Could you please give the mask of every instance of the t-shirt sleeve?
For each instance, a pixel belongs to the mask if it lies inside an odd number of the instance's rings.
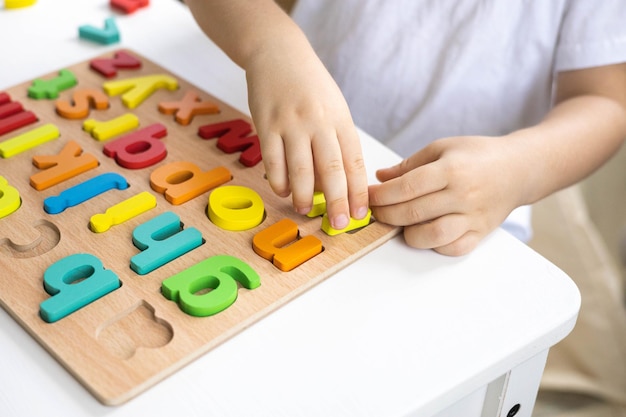
[[[626,62],[626,0],[570,0],[567,11],[563,20],[556,53],[556,71],[562,71],[587,68]]]

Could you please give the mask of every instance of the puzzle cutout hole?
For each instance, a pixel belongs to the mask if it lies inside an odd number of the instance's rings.
[[[132,358],[140,348],[147,349],[156,349],[167,345],[172,339],[174,335],[173,328],[167,321],[157,318],[155,308],[143,299],[142,301],[130,309],[99,328],[95,338],[112,354],[125,360]]]
[[[7,238],[0,239],[0,256],[4,256],[10,258],[31,258],[40,256],[50,251],[57,246],[61,238],[61,233],[58,227],[53,223],[46,220],[38,220],[33,227],[39,233],[39,237],[34,241],[24,244],[18,244]]]

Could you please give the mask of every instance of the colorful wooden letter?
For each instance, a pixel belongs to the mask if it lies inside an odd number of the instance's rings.
[[[92,231],[97,233],[101,233],[109,230],[112,226],[120,224],[149,210],[157,206],[156,198],[150,193],[146,191],[140,193],[117,204],[108,208],[104,214],[96,214],[91,217],[89,226]]]
[[[91,154],[82,152],[82,148],[74,141],[69,141],[58,155],[39,155],[33,157],[33,164],[42,171],[31,176],[30,181],[31,186],[37,190],[41,191],[98,166],[98,160]]]
[[[106,45],[118,42],[120,41],[120,34],[114,19],[115,18],[111,17],[105,20],[103,29],[88,25],[79,26],[79,36],[80,38]]]
[[[369,225],[371,218],[371,211],[369,208],[367,214],[363,219],[358,220],[351,217],[348,224],[345,228],[340,230],[332,228],[328,215],[329,214],[324,214],[322,221],[321,229],[330,236],[333,236],[347,232],[361,228]]]
[[[260,256],[270,261],[281,270],[286,272],[291,270],[323,251],[322,243],[319,239],[311,235],[305,236],[298,240],[299,233],[297,224],[289,219],[284,219],[257,233],[253,238],[253,250]]]
[[[216,314],[224,310],[234,303],[238,294],[237,281],[246,289],[254,289],[260,286],[260,277],[248,264],[237,258],[226,255],[218,255],[207,259],[167,279],[162,282],[162,293],[165,298],[177,302],[183,311],[191,316],[203,317]],[[202,294],[196,294],[204,289],[212,289]]]
[[[113,158],[121,166],[130,169],[141,169],[156,164],[165,158],[167,154],[166,146],[161,140],[157,140],[167,135],[167,128],[163,125],[157,123],[132,133],[128,134],[105,145],[102,152],[107,156]]]
[[[158,104],[158,109],[161,113],[169,115],[171,114],[175,114],[175,121],[182,125],[188,125],[192,120],[194,116],[204,114],[214,114],[219,113],[219,107],[214,103],[201,100],[196,91],[188,91],[180,102],[162,102]]]
[[[44,200],[44,210],[50,214],[57,214],[63,212],[66,208],[73,207],[107,191],[113,189],[117,189],[122,190],[128,188],[128,183],[122,176],[116,173],[104,173],[65,190],[58,196],[53,196],[49,197]]]
[[[81,119],[87,117],[90,111],[90,106],[98,110],[104,110],[109,108],[109,100],[108,96],[99,90],[95,89],[79,89],[74,92],[72,97],[73,103],[67,100],[59,99],[55,102],[56,111],[61,116],[68,119]]]
[[[102,262],[96,257],[90,254],[80,253],[67,256],[52,264],[44,273],[44,288],[52,297],[40,303],[40,316],[47,322],[51,323],[61,319],[120,287],[120,281],[115,273],[104,268]]]
[[[20,128],[37,121],[36,115],[30,111],[25,111],[20,103],[11,101],[10,97],[7,93],[1,92],[0,95],[0,135],[7,133]]]
[[[165,195],[165,197],[172,205],[180,205],[210,190],[231,180],[232,176],[229,170],[224,167],[218,167],[208,171],[204,172],[196,165],[190,162],[182,161],[167,164],[156,169],[150,176],[150,184],[153,190]]]
[[[111,78],[117,75],[117,69],[140,69],[142,64],[139,59],[125,51],[119,51],[114,54],[114,58],[101,58],[90,61],[90,68],[98,72],[107,78]]]
[[[137,116],[131,113],[128,113],[107,121],[98,121],[91,119],[86,120],[83,124],[83,129],[88,132],[90,132],[93,138],[99,141],[104,141],[120,134],[125,133],[139,126],[139,120]]]
[[[26,7],[30,6],[36,3],[36,0],[5,0],[5,7],[6,9],[10,9]]]
[[[326,213],[326,201],[323,192],[315,192],[313,196],[313,206],[310,212],[306,216],[311,218],[320,216]]]
[[[2,92],[0,95],[0,118],[5,118],[9,116],[23,111],[23,107],[21,103],[17,102],[11,100],[10,96],[6,93]]]
[[[10,186],[8,182],[4,177],[0,176],[0,218],[5,217],[14,212],[19,208],[21,204],[21,200],[19,192],[16,188]]]
[[[201,126],[198,131],[198,135],[204,139],[209,139],[218,138],[217,147],[226,153],[232,153],[242,151],[239,159],[242,164],[251,168],[262,160],[260,143],[257,135],[247,136],[252,130],[251,125],[247,122],[241,119],[236,119],[229,121]]]
[[[142,7],[147,7],[149,4],[149,0],[110,0],[110,6],[123,12],[129,14],[134,12],[138,9]]]
[[[131,257],[130,268],[142,276],[154,270],[201,245],[203,241],[201,233],[195,228],[191,227],[183,230],[180,219],[174,212],[166,212],[138,226],[132,233],[134,245],[143,252]]]
[[[0,143],[0,156],[3,158],[9,158],[23,152],[50,141],[57,139],[60,135],[59,129],[54,124],[46,124]]]
[[[77,80],[74,74],[70,71],[66,69],[59,70],[58,76],[51,79],[36,79],[28,89],[28,97],[35,99],[54,99],[58,97],[60,92],[75,86],[77,84]]]
[[[241,231],[250,229],[259,225],[263,220],[265,212],[263,200],[258,193],[248,187],[240,186],[223,186],[216,189],[210,194],[207,212],[210,220],[216,225],[224,230],[235,231]]]
[[[125,106],[133,110],[159,88],[166,88],[171,91],[178,89],[178,83],[176,79],[168,75],[161,74],[146,76],[115,81],[104,82],[103,87],[106,93],[111,96],[122,94],[122,101]]]
[[[348,226],[343,229],[335,229],[330,225],[330,221],[326,211],[326,203],[324,195],[322,192],[315,192],[313,199],[313,209],[306,215],[309,217],[317,217],[323,214],[321,229],[330,236],[334,236],[340,234],[358,229],[369,225],[371,218],[371,210],[369,210],[364,218],[359,220],[358,219],[350,218]]]

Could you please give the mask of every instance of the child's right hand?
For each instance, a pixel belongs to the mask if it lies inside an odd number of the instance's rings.
[[[271,187],[278,195],[286,197],[291,193],[294,207],[299,214],[306,214],[311,210],[314,190],[324,192],[327,204],[327,210],[333,229],[344,229],[348,224],[350,216],[361,220],[367,214],[368,200],[368,183],[359,138],[343,95],[330,75],[308,44],[304,49],[301,42],[294,48],[286,38],[283,45],[274,44],[256,53],[247,61],[246,70],[250,111],[260,140],[266,174]]]
[[[273,0],[210,0],[185,0],[200,27],[229,57],[247,72],[249,106],[259,139],[267,176],[272,189],[279,195],[287,197],[291,192],[294,207],[298,213],[306,214],[311,210],[314,190],[324,192],[327,204],[327,210],[332,228],[341,229],[348,225],[350,216],[361,220],[367,215],[368,199],[367,179],[359,139],[347,105],[340,90],[313,50],[304,34],[291,19]]]

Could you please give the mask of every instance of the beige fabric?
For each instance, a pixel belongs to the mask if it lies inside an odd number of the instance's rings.
[[[555,391],[585,394],[610,403],[610,413],[600,415],[621,415],[619,410],[626,410],[626,313],[623,302],[622,278],[621,273],[594,224],[590,220],[580,184],[555,194],[536,204],[533,213],[533,224],[535,236],[529,245],[557,265],[572,278],[581,291],[582,303],[577,323],[571,334],[551,349],[541,385],[541,392]],[[597,409],[588,416],[599,416]],[[619,208],[622,212],[626,210],[624,206]]]
[[[598,171],[580,184],[590,217],[602,237],[611,256],[615,259],[622,276],[623,281],[626,277],[626,165],[626,145],[619,152]]]
[[[603,402],[595,398],[571,393],[563,393],[542,391],[539,394],[531,417],[626,417],[626,408],[621,407]]]

